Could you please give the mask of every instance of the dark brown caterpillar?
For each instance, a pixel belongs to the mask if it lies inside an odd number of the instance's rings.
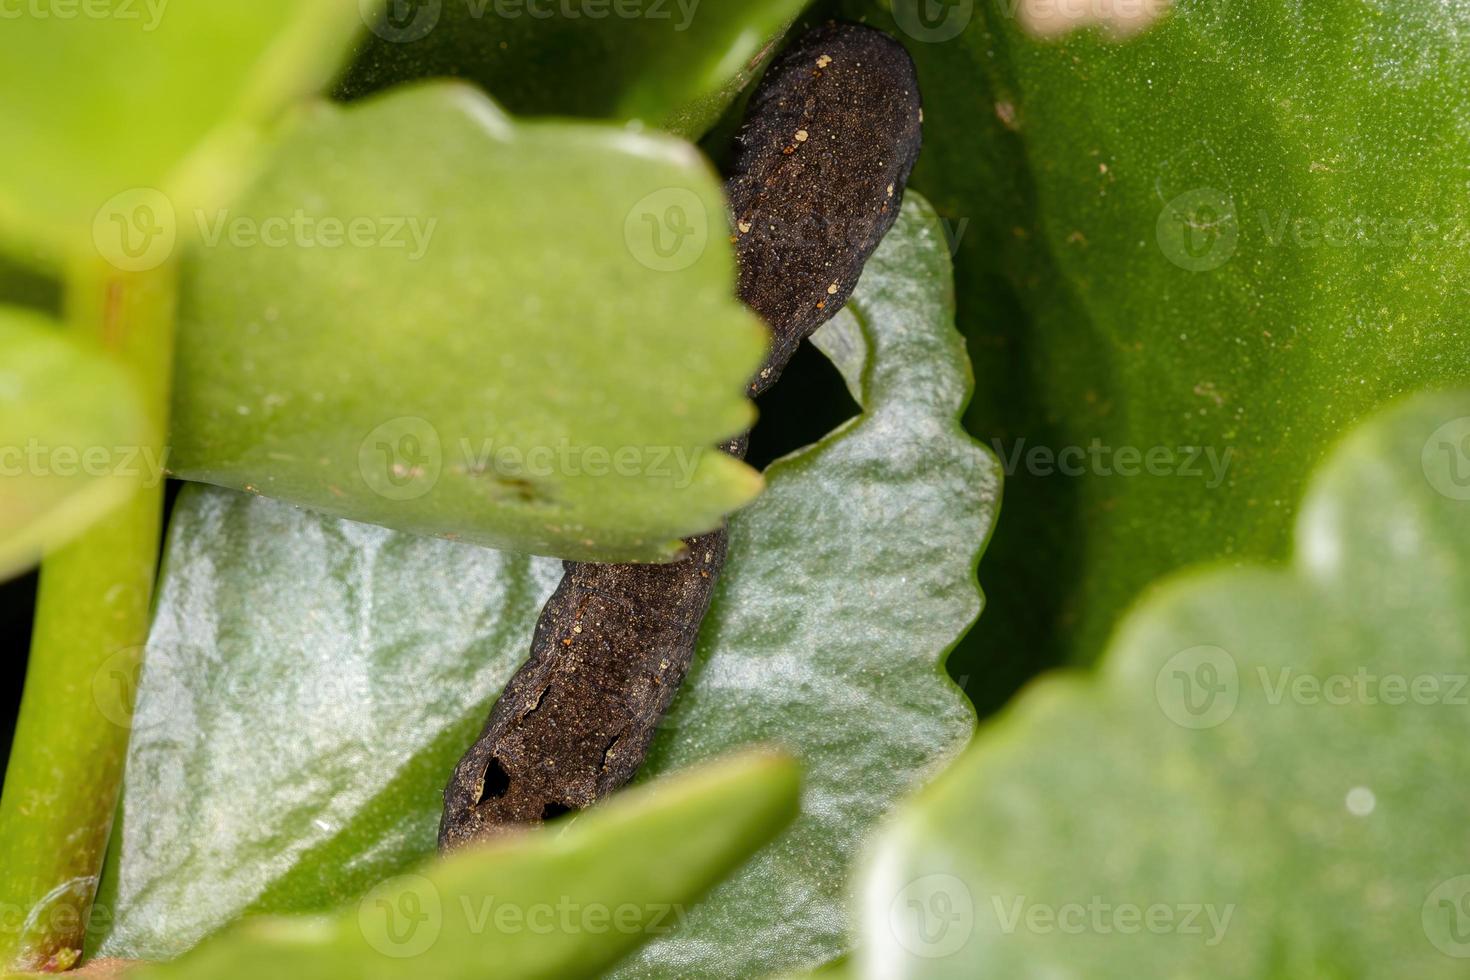
[[[626,784],[639,770],[654,732],[689,669],[699,629],[726,555],[727,534],[722,530],[687,540],[687,557],[669,565],[611,565],[567,562],[564,579],[541,613],[529,658],[509,682],[479,739],[460,761],[445,792],[439,842],[442,851],[492,836],[507,825],[533,823],[586,807]],[[772,385],[800,343],[846,303],[868,258],[897,217],[906,182],[920,149],[922,112],[914,67],[903,47],[883,33],[861,26],[830,24],[806,33],[777,59],[754,95],[736,144],[732,175],[727,182],[739,265],[738,296],[764,318],[775,334],[767,363],[749,387],[755,397]],[[744,436],[722,448],[743,457]]]

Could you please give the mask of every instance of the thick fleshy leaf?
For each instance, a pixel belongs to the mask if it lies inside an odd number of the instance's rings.
[[[325,518],[272,500],[192,485],[175,502],[154,618],[134,712],[115,719],[132,729],[123,798],[94,928],[106,954],[153,960],[175,956],[249,909],[272,912],[321,911],[348,902],[385,877],[405,872],[434,850],[440,792],[459,754],[473,741],[492,700],[524,657],[539,608],[560,577],[561,563]],[[109,697],[117,681],[101,677],[98,692]]]
[[[266,122],[289,101],[318,90],[337,70],[362,22],[355,0],[255,0],[249,3],[221,3],[214,0],[32,0],[12,6],[0,35],[0,240],[14,246],[41,246],[57,255],[92,240],[96,220],[100,236],[110,235],[114,215],[129,220],[138,190],[162,189],[193,206],[220,200],[250,147],[251,128]],[[149,211],[150,227],[166,217]]]
[[[138,489],[146,479],[162,480],[162,460],[145,458],[148,426],[137,391],[124,371],[105,357],[66,338],[60,324],[40,314],[12,307],[0,307],[0,580],[35,562],[43,550],[60,545]]]
[[[876,978],[923,977],[1460,977],[1470,950],[1470,852],[1458,788],[1470,778],[1470,714],[1470,393],[1422,396],[1355,431],[1317,474],[1300,512],[1291,567],[1192,573],[1171,583],[1126,622],[1097,679],[1045,679],[988,728],[961,762],[905,811],[880,844],[865,887],[863,975]]]
[[[981,384],[966,425],[1007,459],[1010,505],[988,558],[1010,584],[957,658],[974,674],[1023,673],[1041,661],[1095,658],[1128,603],[1160,575],[1198,560],[1283,556],[1304,482],[1329,442],[1364,414],[1405,391],[1470,383],[1469,188],[1463,168],[1470,146],[1470,6],[1438,0],[1247,0],[1104,4],[1050,0],[978,0],[944,4],[891,0],[897,19],[869,2],[847,7],[903,37],[917,62],[926,106],[926,144],[914,181],[935,202],[956,237],[961,326],[970,342]],[[1165,11],[1154,25],[1121,41],[1082,22],[1107,9]],[[1079,16],[1037,38],[1027,26],[1070,10]]]
[[[807,0],[467,0],[432,1],[403,7],[402,14],[378,21],[339,88],[341,97],[354,98],[409,80],[445,76],[473,80],[516,115],[588,116],[635,120],[694,139],[707,130],[749,82]]]
[[[609,126],[562,122],[514,123],[469,86],[436,83],[396,92],[346,108],[322,105],[280,147],[270,169],[233,210],[205,216],[200,248],[186,270],[175,404],[173,471],[184,478],[260,492],[336,516],[520,551],[594,560],[655,560],[675,554],[681,536],[708,530],[760,489],[758,474],[712,447],[751,421],[742,389],[761,361],[765,329],[733,296],[734,264],[719,183],[692,147],[671,138],[635,135]]]
[[[274,502],[212,489],[194,489],[179,499],[136,719],[117,849],[101,902],[116,914],[102,949],[112,955],[154,957],[177,953],[244,911],[316,911],[354,898],[385,876],[401,873],[434,847],[443,784],[508,676],[525,656],[538,610],[561,574],[558,564],[324,519]],[[912,197],[899,223],[869,265],[848,312],[818,335],[864,406],[862,416],[817,444],[771,466],[767,493],[731,520],[732,553],[702,638],[699,658],[646,770],[654,776],[750,743],[776,743],[801,758],[810,779],[797,825],[628,969],[682,976],[702,970],[745,976],[822,963],[845,945],[846,869],[868,827],[893,800],[956,753],[972,732],[972,715],[940,667],[945,653],[980,610],[973,569],[994,517],[999,489],[996,462],[957,427],[970,383],[962,343],[952,328],[948,263],[932,210]]]
[[[133,977],[248,980],[271,975],[312,980],[344,978],[528,978],[594,975],[628,949],[676,928],[694,900],[775,834],[796,814],[800,774],[790,758],[754,753],[660,782],[588,814],[487,848],[463,852],[377,884],[364,898],[331,915],[250,919],[175,962],[136,971]]]

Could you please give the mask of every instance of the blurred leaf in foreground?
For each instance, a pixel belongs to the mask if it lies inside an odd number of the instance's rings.
[[[164,460],[146,454],[148,425],[137,393],[126,372],[99,352],[91,351],[64,336],[62,325],[37,313],[0,306],[0,579],[34,564],[43,550],[58,546],[133,493],[147,479],[162,481]]]
[[[1470,393],[1424,395],[1375,417],[1348,437],[1316,475],[1299,513],[1292,565],[1190,573],[1173,581],[1126,621],[1097,678],[1055,677],[1044,680],[990,725],[959,764],[906,809],[873,856],[864,890],[863,977],[1082,976],[1121,980],[1143,977],[1460,977],[1470,950],[1470,850],[1458,788],[1470,773]]]
[[[352,906],[330,915],[247,919],[173,963],[137,969],[131,977],[243,980],[277,976],[314,980],[397,978],[534,978],[594,976],[625,950],[678,927],[703,893],[779,830],[797,811],[799,771],[789,758],[756,752],[652,784],[579,816],[444,859],[380,882]]]
[[[733,295],[735,267],[719,182],[693,148],[669,137],[635,135],[605,124],[512,121],[470,86],[440,82],[397,91],[348,107],[321,105],[281,144],[270,169],[232,210],[201,216],[200,246],[185,269],[176,385],[173,471],[183,478],[259,492],[335,516],[519,551],[587,560],[661,560],[674,555],[681,537],[709,530],[760,490],[759,475],[713,447],[751,423],[752,410],[742,391],[762,358],[766,329]]]
[[[6,13],[0,40],[0,244],[28,257],[39,248],[46,261],[57,264],[71,251],[90,242],[95,222],[111,219],[109,203],[145,188],[163,192],[190,206],[221,205],[256,142],[256,127],[269,123],[285,105],[318,91],[337,71],[355,33],[364,27],[356,0],[254,0],[248,3],[222,3],[212,0],[29,0]],[[159,222],[183,217],[151,214]]]

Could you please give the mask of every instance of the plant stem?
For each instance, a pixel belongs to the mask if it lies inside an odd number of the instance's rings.
[[[173,262],[143,273],[123,273],[94,256],[70,268],[65,299],[68,324],[78,337],[95,342],[130,369],[150,415],[149,445],[138,447],[134,465],[137,487],[131,498],[43,562],[25,688],[0,804],[0,969],[66,970],[80,958],[119,795],[143,644],[147,637],[160,541],[164,449],[170,393],[177,272]]]

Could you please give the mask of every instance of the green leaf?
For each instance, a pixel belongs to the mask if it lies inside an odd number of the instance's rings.
[[[161,461],[140,458],[149,429],[139,396],[125,372],[98,352],[84,348],[63,335],[61,325],[40,314],[15,308],[0,307],[0,580],[37,561],[42,551],[58,546],[134,493],[146,476],[162,479]]]
[[[916,58],[926,105],[926,146],[914,178],[959,236],[960,317],[981,378],[967,426],[1015,462],[1007,516],[987,557],[1010,584],[960,658],[989,676],[1051,660],[1087,661],[1099,653],[1122,612],[1143,588],[1172,569],[1202,560],[1283,556],[1303,483],[1327,445],[1357,419],[1408,390],[1470,383],[1469,194],[1463,163],[1470,155],[1470,7],[1425,0],[1370,5],[1353,0],[1234,0],[1226,4],[1180,0],[1154,27],[1122,44],[1091,28],[1043,40],[1028,35],[1016,10],[1058,11],[1062,3],[991,0],[934,5],[895,0],[902,27],[870,2],[852,7],[893,28]],[[1025,460],[1038,447],[1050,456],[1095,442],[1075,478]],[[1161,452],[1155,475],[1123,452]],[[1371,241],[1351,230],[1361,218]]]
[[[271,501],[192,487],[176,506],[158,610],[136,717],[116,853],[99,904],[117,912],[101,948],[107,955],[157,957],[175,954],[245,911],[315,911],[353,899],[384,876],[400,873],[434,847],[443,784],[482,724],[492,699],[527,653],[537,613],[560,578],[560,565],[325,519]],[[859,396],[864,414],[815,445],[771,466],[768,492],[731,520],[732,550],[691,674],[646,769],[655,776],[757,741],[776,743],[801,758],[809,777],[802,815],[792,829],[692,915],[679,936],[661,940],[630,968],[683,976],[703,970],[742,976],[820,964],[844,948],[845,871],[866,831],[893,800],[953,756],[973,731],[973,715],[940,668],[944,655],[981,608],[973,570],[994,518],[999,488],[996,462],[963,434],[955,420],[970,390],[962,342],[952,327],[948,261],[930,208],[912,196],[899,223],[869,264],[849,311],[818,335]]]
[[[751,80],[808,0],[473,0],[463,2],[433,0],[416,5],[403,16],[380,20],[340,86],[340,96],[352,99],[409,80],[450,75],[476,82],[514,114],[606,117],[634,120],[693,139],[709,128]]]
[[[155,614],[135,709],[116,718],[132,729],[123,797],[92,930],[105,955],[150,959],[174,957],[246,911],[319,912],[355,899],[382,878],[408,871],[434,849],[441,791],[455,762],[479,731],[492,700],[526,654],[539,608],[560,579],[561,563],[325,518],[275,501],[193,484],[184,488],[172,512]],[[130,677],[97,680],[98,696],[111,706]]]
[[[733,296],[734,257],[725,235],[721,188],[696,151],[679,141],[578,122],[513,123],[470,87],[441,83],[401,91],[344,109],[323,105],[282,145],[270,170],[232,211],[206,216],[202,247],[186,270],[174,418],[174,472],[186,479],[257,491],[336,516],[520,551],[596,560],[658,560],[676,554],[680,537],[708,530],[759,492],[758,474],[712,447],[750,424],[752,412],[742,390],[761,360],[765,329]],[[661,220],[688,227],[666,240]]]
[[[318,90],[334,73],[360,20],[355,0],[255,0],[249,3],[220,3],[213,0],[32,0],[6,16],[0,42],[0,146],[0,240],[13,247],[40,246],[57,258],[92,241],[94,218],[101,223],[99,234],[108,234],[109,202],[130,211],[139,189],[161,189],[191,206],[219,201],[253,145],[255,132],[290,101]]]
[[[428,864],[417,872],[382,881],[359,901],[329,916],[249,919],[175,962],[133,972],[136,977],[252,978],[271,975],[321,979],[346,977],[527,978],[595,975],[626,950],[675,928],[693,901],[794,817],[799,797],[799,773],[792,760],[754,753],[656,784],[567,822]]]
[[[1128,619],[1096,678],[1045,679],[988,728],[962,762],[905,811],[877,848],[864,889],[865,977],[1462,977],[1470,858],[1456,788],[1470,778],[1466,697],[1470,643],[1470,393],[1423,395],[1356,430],[1317,473],[1299,513],[1292,565],[1195,572],[1173,581]]]

